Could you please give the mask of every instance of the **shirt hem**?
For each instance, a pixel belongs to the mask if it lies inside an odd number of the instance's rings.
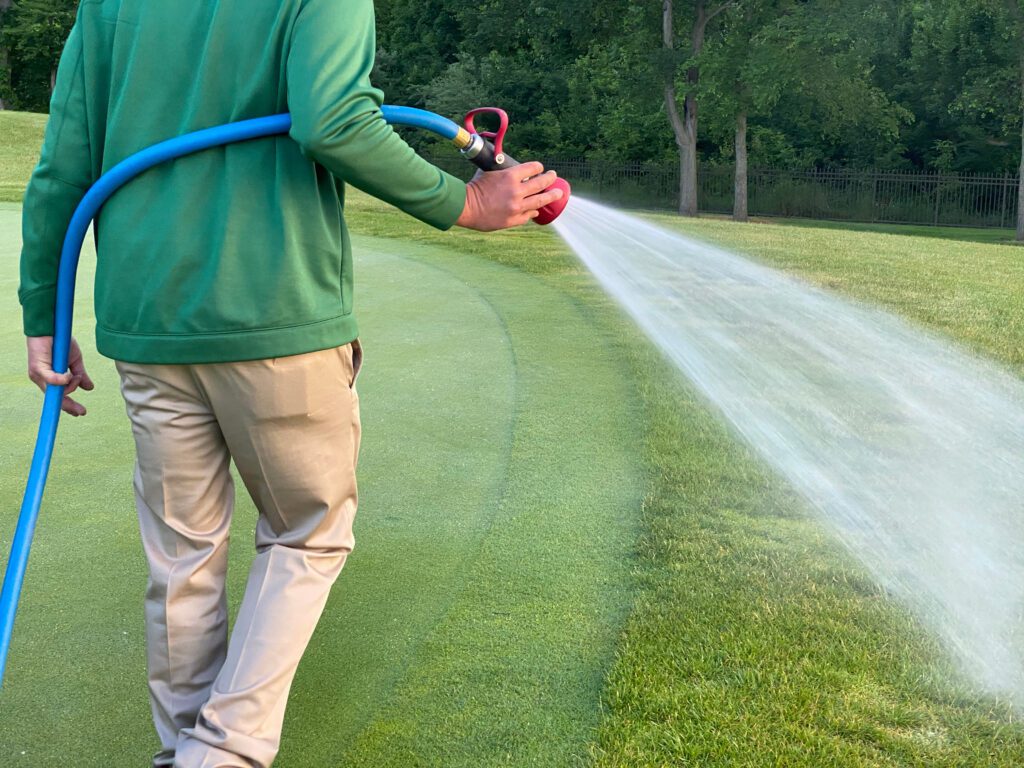
[[[318,322],[279,328],[204,334],[152,335],[119,332],[96,326],[96,348],[101,355],[121,362],[141,364],[199,364],[237,362],[290,356],[340,346],[354,341],[358,336],[358,327],[354,315],[350,314]]]

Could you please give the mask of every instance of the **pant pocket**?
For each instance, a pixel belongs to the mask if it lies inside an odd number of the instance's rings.
[[[355,388],[355,386],[361,370],[363,362],[363,349],[360,341],[357,339],[351,342],[352,352],[352,365],[353,373],[350,388]]]

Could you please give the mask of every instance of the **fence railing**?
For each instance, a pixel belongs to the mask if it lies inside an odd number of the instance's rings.
[[[888,171],[751,169],[748,176],[748,206],[750,215],[796,217],[864,222],[1013,228],[1017,223],[1018,181],[1016,175],[952,174]],[[677,210],[679,195],[679,169],[673,164],[639,163],[609,163],[579,158],[550,157],[538,159],[570,180],[577,191],[604,202],[633,207]],[[731,213],[733,208],[733,167],[704,166],[699,175],[700,210],[713,213]],[[444,169],[463,176],[467,173],[465,162],[449,154],[430,158]]]

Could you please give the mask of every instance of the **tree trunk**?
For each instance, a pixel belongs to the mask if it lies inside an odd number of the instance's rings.
[[[1019,69],[1018,75],[1021,100],[1019,109],[1024,116],[1024,46],[1020,46],[1021,34],[1024,29],[1024,14],[1018,0],[1007,0],[1007,7],[1017,23],[1016,36],[1018,41]],[[1024,126],[1022,126],[1022,150],[1018,176],[1018,206],[1016,228],[1016,240],[1024,243]]]
[[[1018,209],[1016,229],[1016,240],[1019,242],[1024,242],[1024,125],[1022,125],[1022,151],[1018,177]],[[1021,105],[1022,116],[1024,116],[1024,51],[1021,55],[1020,67]],[[1018,18],[1020,14],[1020,9],[1017,5]]]
[[[695,94],[690,90],[684,98],[683,111],[680,115],[674,72],[670,71],[666,74],[665,93],[665,103],[679,153],[680,163],[679,214],[687,216],[696,216],[698,212],[697,177],[697,106]],[[693,29],[693,56],[698,55],[703,44],[707,18],[704,0],[698,0],[695,4],[695,23]],[[666,51],[675,51],[674,16],[673,0],[663,0],[663,44]],[[687,73],[687,82],[694,88],[699,80],[699,70],[692,66]]]
[[[9,64],[9,57],[7,48],[0,44],[0,85],[2,85],[3,75],[7,72]],[[2,17],[11,5],[11,0],[0,0],[0,27],[2,27]],[[7,109],[7,105],[3,98],[3,91],[0,89],[0,111]]]
[[[670,121],[680,158],[679,199],[679,213],[684,214],[683,202],[686,197],[686,182],[688,165],[686,161],[687,149],[687,141],[685,124],[680,114],[677,101],[674,71],[670,70],[666,73],[666,81],[664,87],[664,97],[666,110]],[[673,0],[663,0],[663,41],[665,50],[669,52],[674,51],[674,15]]]
[[[748,222],[748,162],[747,139],[747,114],[743,112],[737,115],[735,142],[735,159],[734,206],[733,219],[738,222]]]
[[[686,72],[687,92],[684,98],[682,115],[680,114],[675,79],[675,72],[670,70],[666,73],[665,92],[665,105],[674,134],[680,157],[680,215],[698,216],[697,154],[698,132],[698,110],[695,92],[699,81],[699,67],[691,66]],[[704,44],[707,25],[716,16],[734,5],[737,0],[726,0],[709,12],[705,0],[694,0],[694,21],[691,30],[691,57],[695,58],[700,55]],[[673,0],[663,0],[663,44],[665,51],[675,52],[674,15]]]
[[[1019,168],[1018,191],[1018,206],[1016,230],[1016,240],[1019,242],[1024,242],[1024,128],[1022,128],[1022,154]]]
[[[684,143],[680,146],[681,160],[680,215],[694,217],[698,215],[697,159],[697,107],[695,95],[687,94],[684,104]]]

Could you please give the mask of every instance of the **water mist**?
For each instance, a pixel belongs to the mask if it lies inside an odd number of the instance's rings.
[[[971,678],[986,690],[1024,702],[1024,615],[1024,524],[1024,381],[890,314],[827,293],[742,257],[577,197],[555,226],[593,274],[662,351],[759,454],[801,493],[884,587],[906,602],[943,640]]]

